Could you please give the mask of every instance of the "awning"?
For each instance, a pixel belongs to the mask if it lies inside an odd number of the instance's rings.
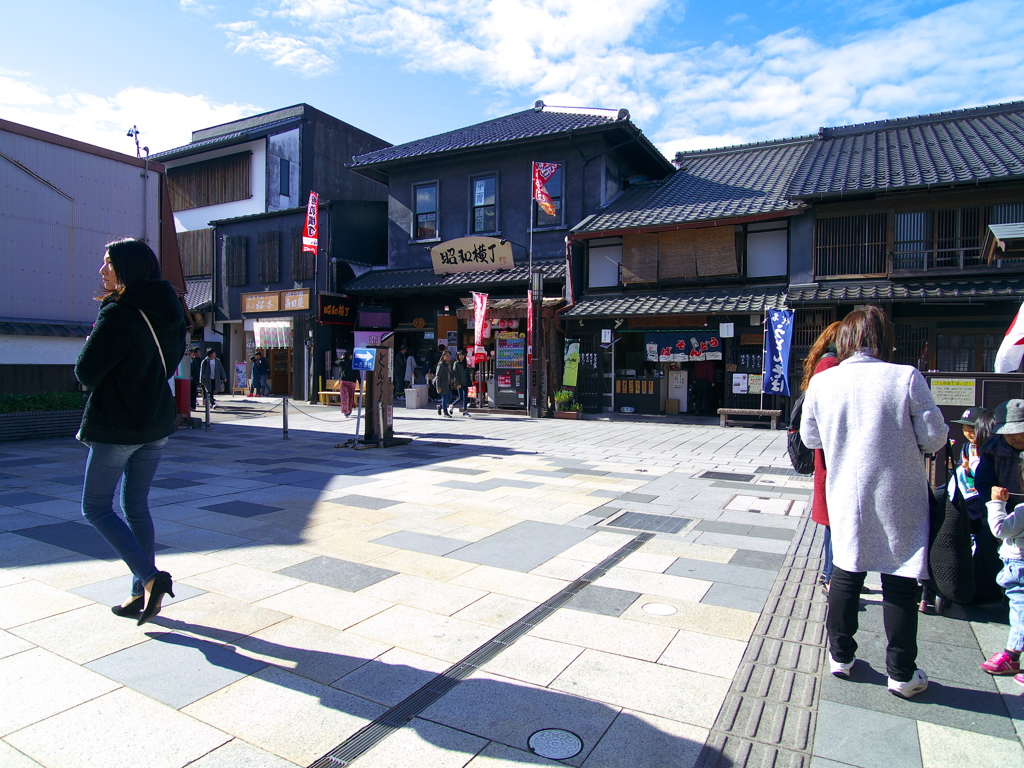
[[[767,287],[749,286],[740,288],[677,292],[614,294],[585,297],[569,310],[563,313],[563,317],[631,317],[661,315],[705,314],[731,314],[762,313],[768,309],[787,309],[785,285]]]
[[[487,306],[487,317],[499,319],[526,318],[528,313],[528,303],[526,298],[516,299],[489,299]],[[458,309],[456,313],[460,320],[474,320],[473,298],[462,298],[463,308]],[[549,316],[560,306],[564,304],[564,299],[559,298],[543,298],[542,303],[542,311],[545,316]]]
[[[855,302],[872,300],[911,301],[995,300],[1018,299],[1024,296],[1024,278],[1002,280],[966,279],[954,281],[928,281],[895,283],[891,281],[861,281],[853,283],[824,283],[807,286],[790,286],[787,299],[790,304],[833,302]]]
[[[186,288],[187,292],[185,297],[187,306],[190,311],[201,311],[211,308],[213,304],[212,299],[212,278],[186,279]]]
[[[83,338],[89,337],[93,324],[83,325],[56,323],[18,322],[12,321],[10,322],[0,322],[0,335],[21,336],[37,336]]]
[[[990,265],[993,261],[1010,258],[1024,258],[1024,222],[1007,224],[988,225],[982,251],[983,258]]]
[[[432,268],[371,270],[346,283],[340,290],[346,293],[359,294],[390,292],[410,293],[423,291],[488,289],[521,286],[524,294],[530,278],[528,264],[518,264],[513,269],[496,271],[434,274]],[[545,281],[565,281],[565,260],[556,261],[534,262],[534,267],[540,267],[544,273]]]

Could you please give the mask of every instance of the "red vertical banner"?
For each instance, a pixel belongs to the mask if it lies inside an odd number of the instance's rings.
[[[311,190],[307,205],[307,211],[305,227],[302,240],[302,252],[310,252],[315,255],[318,253],[318,194]]]
[[[537,162],[533,162],[533,198],[541,209],[550,216],[556,216],[556,211],[553,201],[546,188],[546,184],[559,168],[560,164]]]
[[[532,349],[534,319],[533,292],[529,288],[527,291],[528,310],[527,335],[527,367],[532,366],[533,348]]]
[[[475,329],[474,336],[474,363],[480,363],[486,361],[486,355],[483,343],[487,304],[488,300],[488,294],[483,293],[473,292],[474,320]]]

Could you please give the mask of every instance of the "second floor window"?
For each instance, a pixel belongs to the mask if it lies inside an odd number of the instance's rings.
[[[419,240],[437,239],[438,235],[437,204],[437,182],[432,182],[414,185],[414,239]]]
[[[290,161],[284,158],[281,158],[280,163],[280,173],[279,194],[284,197],[290,197]]]
[[[495,232],[497,228],[496,219],[496,177],[492,175],[475,177],[471,179],[472,200],[471,205],[471,230],[473,234]]]
[[[546,183],[546,189],[551,198],[554,209],[553,215],[544,211],[534,199],[532,204],[534,217],[534,226],[539,227],[558,226],[563,223],[562,196],[562,175],[563,165],[559,167]]]
[[[886,214],[881,213],[823,218],[817,221],[815,251],[815,275],[820,276],[872,276],[885,275],[887,271],[886,244]]]

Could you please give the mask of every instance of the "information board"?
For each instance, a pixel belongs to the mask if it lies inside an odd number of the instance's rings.
[[[374,370],[375,364],[376,349],[369,348],[355,348],[353,351],[353,357],[352,366],[353,370],[371,371]]]

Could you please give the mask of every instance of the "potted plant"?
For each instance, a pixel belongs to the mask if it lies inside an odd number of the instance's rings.
[[[570,390],[563,389],[555,392],[553,396],[554,397],[556,413],[557,412],[569,411],[574,401],[574,393]]]

